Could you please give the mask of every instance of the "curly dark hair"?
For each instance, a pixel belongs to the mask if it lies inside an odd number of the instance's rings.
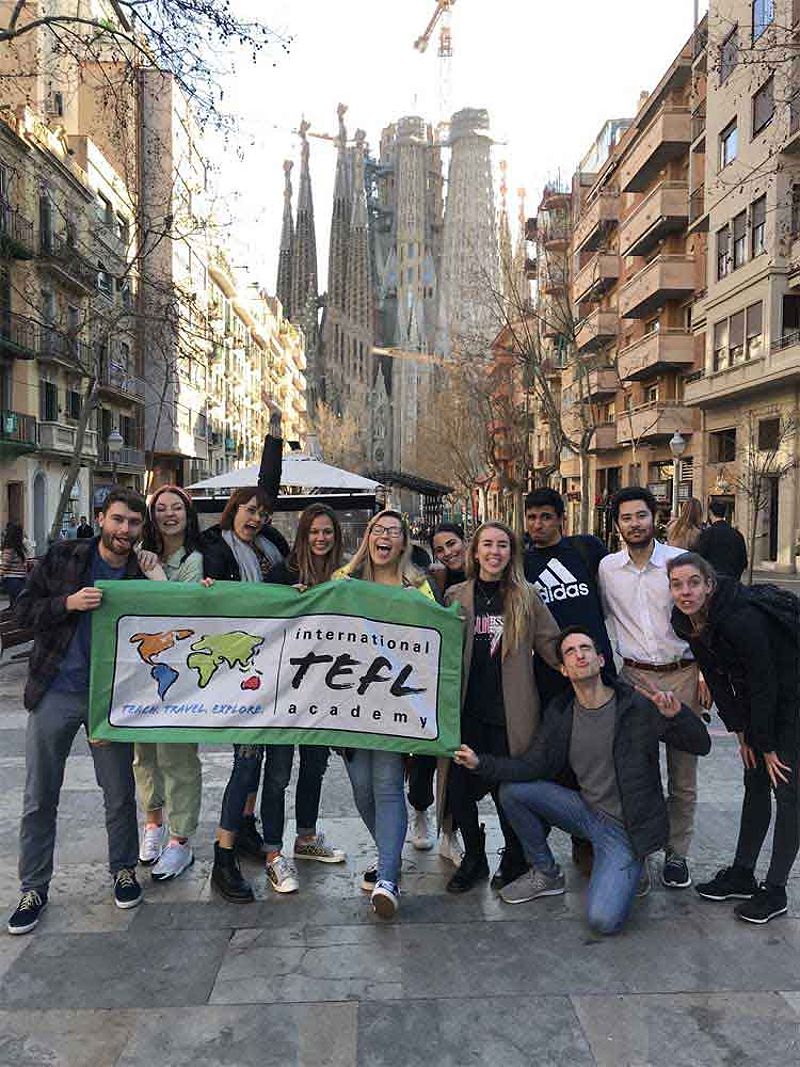
[[[26,555],[24,544],[24,536],[22,526],[18,523],[14,521],[9,521],[2,536],[2,549],[11,549],[16,555],[25,561]]]

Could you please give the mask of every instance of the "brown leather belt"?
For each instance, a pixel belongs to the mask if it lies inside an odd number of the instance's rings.
[[[648,671],[658,673],[666,673],[677,669],[696,665],[696,661],[691,659],[683,659],[671,663],[661,664],[655,664],[637,661],[632,659],[624,658],[623,661],[625,666],[644,671]]]

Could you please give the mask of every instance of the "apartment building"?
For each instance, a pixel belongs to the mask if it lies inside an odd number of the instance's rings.
[[[704,292],[693,307],[692,330],[702,354],[697,372],[685,382],[684,403],[699,419],[703,431],[696,459],[696,496],[723,498],[742,530],[755,525],[755,560],[761,568],[796,572],[800,526],[800,432],[790,430],[800,411],[800,69],[796,57],[800,26],[800,4],[795,0],[715,0],[697,36],[694,61],[696,80],[692,229],[709,231]],[[749,473],[760,466],[767,474],[761,500],[743,489]]]

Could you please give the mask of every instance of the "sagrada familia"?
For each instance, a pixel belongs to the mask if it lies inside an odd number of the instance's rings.
[[[283,222],[278,264],[277,293],[290,320],[305,329],[307,349],[308,410],[312,424],[322,404],[337,415],[352,416],[359,430],[358,465],[367,471],[430,475],[432,467],[421,430],[443,397],[441,368],[447,361],[485,353],[499,327],[497,295],[502,289],[501,262],[524,259],[524,217],[517,251],[512,254],[503,180],[499,219],[495,204],[488,112],[469,108],[453,114],[447,145],[450,151],[446,198],[442,151],[431,126],[418,116],[403,117],[383,130],[377,155],[370,154],[363,129],[349,138],[345,123],[346,107],[339,104],[336,166],[330,234],[327,293],[319,293],[313,200],[309,162],[309,125],[301,123],[300,175],[296,211],[293,215],[292,162],[286,161]]]

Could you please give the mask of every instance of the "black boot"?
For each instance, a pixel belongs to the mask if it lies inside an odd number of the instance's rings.
[[[493,890],[498,891],[513,882],[528,870],[529,866],[522,854],[507,847],[502,850],[501,860],[497,870],[491,880],[490,885]]]
[[[264,841],[257,828],[255,815],[244,815],[241,828],[237,835],[236,844],[236,851],[238,855],[248,857],[263,862],[265,856]]]
[[[215,841],[214,850],[214,862],[211,875],[211,884],[226,900],[237,903],[254,902],[254,894],[249,884],[242,876],[234,849],[225,848]]]
[[[456,894],[467,892],[477,884],[489,877],[489,867],[485,850],[485,827],[480,825],[480,847],[474,851],[467,851],[458,869],[447,883],[446,888],[448,892]]]

